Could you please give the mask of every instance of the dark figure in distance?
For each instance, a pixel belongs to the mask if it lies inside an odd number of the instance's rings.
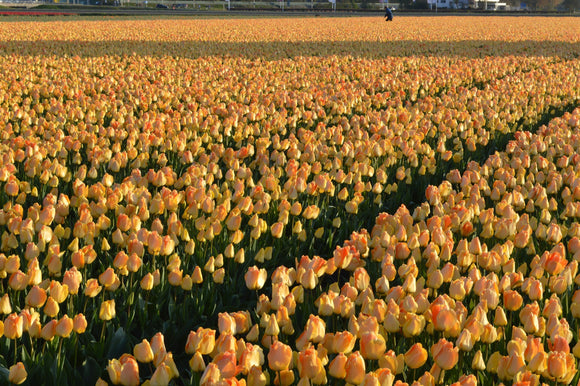
[[[393,19],[393,14],[391,10],[387,7],[385,8],[386,14],[385,12],[386,21],[392,21]]]

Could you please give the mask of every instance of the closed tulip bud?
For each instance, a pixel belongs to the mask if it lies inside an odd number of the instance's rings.
[[[182,281],[182,277],[183,271],[181,270],[171,270],[168,275],[168,281],[170,285],[175,286],[180,286]]]
[[[284,224],[281,222],[277,222],[271,225],[271,233],[273,237],[278,239],[281,238],[284,230]]]
[[[272,336],[277,336],[280,332],[280,330],[276,317],[272,316],[273,317],[270,317],[264,331],[265,335]]]
[[[120,358],[121,366],[121,370],[119,376],[119,380],[121,385],[128,386],[135,386],[140,384],[139,369],[137,361],[129,355],[125,354]]]
[[[8,381],[12,384],[17,384],[15,385],[21,384],[26,380],[27,376],[28,375],[24,365],[22,362],[19,362],[14,365],[11,366],[9,370]]]
[[[436,343],[431,347],[431,354],[436,364],[444,370],[449,370],[457,364],[458,360],[458,347],[453,347],[453,343],[447,341],[446,339],[442,338]]]
[[[471,365],[474,370],[482,371],[486,369],[486,367],[481,350],[478,350],[475,354],[473,358],[472,363]]]
[[[76,315],[73,320],[73,331],[78,334],[81,334],[85,332],[87,327],[87,321],[84,315],[82,313]]]
[[[575,360],[572,354],[567,354],[563,352],[557,351],[553,351],[548,354],[547,365],[547,370],[549,375],[554,378],[559,382],[565,383],[569,383],[576,372],[575,364]]]
[[[12,312],[12,308],[10,302],[10,298],[8,294],[4,294],[0,300],[0,312],[5,315],[7,315],[11,313]]]
[[[203,282],[203,277],[201,269],[199,266],[196,266],[191,276],[192,276],[192,279],[193,283],[198,284],[204,283]]]
[[[114,318],[116,314],[115,307],[115,302],[113,298],[112,300],[104,301],[101,304],[99,312],[99,318],[104,321],[106,321],[110,320]]]
[[[572,352],[576,358],[580,358],[580,341],[578,341],[574,346],[572,350]]]
[[[317,354],[316,350],[312,346],[302,351],[299,354],[298,364],[299,372],[301,378],[305,377],[311,379],[315,378],[323,370],[323,366],[321,361]]]
[[[41,332],[42,326],[38,318],[36,318],[32,320],[28,329],[28,333],[31,338],[39,338]],[[3,323],[0,329],[0,333],[3,333]]]
[[[248,374],[247,381],[247,385],[250,386],[266,386],[268,383],[268,379],[266,375],[262,370],[263,369],[259,366],[252,366]]]
[[[257,342],[259,338],[259,326],[260,325],[256,324],[252,326],[250,330],[246,336],[246,340],[249,342]]]
[[[50,292],[50,296],[59,304],[65,301],[69,294],[68,287],[66,284],[60,284],[62,283],[56,281],[52,281],[50,284],[49,290]]]
[[[409,314],[408,315],[404,322],[402,327],[404,336],[406,337],[410,337],[419,335],[423,330],[425,326],[425,318],[423,315]]]
[[[46,301],[47,297],[46,291],[43,289],[35,285],[28,293],[26,297],[26,304],[34,308],[39,308],[43,306]]]
[[[412,369],[416,369],[422,367],[425,363],[428,357],[427,349],[424,349],[421,343],[415,343],[404,355],[404,360],[408,367]]]
[[[8,283],[10,288],[16,291],[20,291],[25,289],[27,287],[29,280],[28,276],[18,269],[16,272],[12,273],[9,279]]]
[[[91,278],[93,279],[88,279],[85,285],[85,295],[92,298],[95,297],[101,292],[102,288],[97,280],[98,279]]]
[[[55,330],[57,336],[59,336],[65,338],[69,337],[73,329],[73,319],[70,318],[66,315],[64,315],[57,323]]]
[[[185,291],[189,291],[192,289],[193,285],[193,281],[190,275],[185,275],[182,280],[181,284],[181,288]]]
[[[472,335],[470,331],[466,329],[464,329],[460,334],[456,342],[456,345],[460,350],[465,351],[471,351],[475,343]]]
[[[353,384],[361,384],[364,378],[366,372],[365,363],[363,358],[358,351],[356,351],[348,356],[345,366],[346,373],[345,378],[346,381]]]
[[[154,284],[154,278],[152,274],[150,273],[148,273],[144,275],[140,282],[140,286],[143,290],[148,291],[152,289]]]
[[[279,341],[275,341],[271,346],[268,355],[268,360],[269,368],[274,371],[280,371],[288,369],[292,359],[292,349],[288,346],[284,344]]]
[[[329,375],[335,378],[342,379],[346,378],[346,369],[347,357],[344,353],[339,353],[331,362],[329,366]]]
[[[202,354],[199,352],[195,352],[195,353],[192,357],[189,362],[189,365],[192,371],[196,372],[200,372],[205,371],[206,367]]]
[[[364,359],[378,360],[386,350],[386,343],[382,335],[378,334],[374,332],[366,332],[361,335],[360,342],[360,353]]]
[[[489,357],[487,362],[486,369],[489,372],[497,374],[499,366],[502,356],[500,352],[496,351]]]
[[[352,351],[356,342],[355,336],[348,331],[341,331],[343,332],[338,332],[334,335],[333,342],[332,346],[335,352],[348,354]]]
[[[539,351],[532,357],[527,366],[530,371],[537,373],[542,373],[546,371],[547,370],[547,366],[548,354],[543,351]]]
[[[150,385],[168,385],[171,379],[170,372],[170,368],[163,363],[161,363],[156,369],[152,376],[150,380]]]
[[[285,386],[289,386],[294,384],[295,378],[294,372],[291,370],[282,370],[278,374],[277,373],[274,382],[275,385]]]
[[[222,284],[224,280],[225,275],[225,271],[224,268],[221,268],[217,270],[212,274],[213,280],[216,284]]]
[[[178,378],[179,376],[179,372],[173,358],[173,354],[170,352],[165,355],[163,362],[169,369],[170,377],[171,378]]]
[[[65,272],[63,279],[63,285],[67,286],[69,294],[77,294],[82,280],[82,274],[74,267]]]
[[[494,322],[494,326],[498,327],[502,327],[507,325],[508,321],[504,310],[501,307],[497,307],[495,311]]]
[[[15,313],[11,313],[4,321],[4,334],[7,338],[12,340],[17,339],[21,337],[23,333],[23,318],[19,315]]]
[[[257,290],[261,289],[264,285],[267,279],[267,271],[264,269],[260,269],[256,266],[251,266],[248,270],[245,275],[245,280],[247,288],[251,290]]]
[[[234,335],[237,333],[236,326],[236,322],[234,318],[231,314],[227,313],[219,313],[218,316],[218,325],[220,333],[221,334],[227,334]]]
[[[511,311],[515,311],[522,307],[523,302],[523,298],[519,293],[518,291],[512,290],[506,290],[503,294],[503,301],[505,308]]]
[[[315,273],[313,269],[309,268],[301,275],[300,280],[300,284],[306,289],[313,289],[317,286],[318,282],[318,277]]]
[[[53,319],[46,324],[45,325],[41,330],[40,335],[44,340],[49,341],[53,339],[56,334],[56,331],[57,321]]]
[[[152,362],[154,358],[154,354],[152,350],[151,346],[148,340],[143,339],[141,343],[136,344],[133,350],[133,353],[138,362],[147,363]]]

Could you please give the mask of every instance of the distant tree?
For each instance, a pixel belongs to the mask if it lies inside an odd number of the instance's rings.
[[[580,0],[564,0],[561,4],[561,6],[565,9],[569,11],[580,10]]]
[[[429,7],[427,0],[413,0],[412,7],[412,8],[417,9],[428,9]]]

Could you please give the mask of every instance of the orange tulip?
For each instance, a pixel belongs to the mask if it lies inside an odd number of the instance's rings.
[[[292,349],[288,346],[284,344],[279,341],[275,341],[271,346],[269,352],[267,356],[268,360],[269,368],[274,371],[278,371],[287,370],[291,362],[292,358]]]
[[[248,270],[245,275],[245,280],[247,288],[251,290],[257,290],[261,289],[264,285],[267,279],[267,271],[264,269],[260,269],[256,266],[251,266]]]
[[[305,350],[304,350],[299,353],[298,368],[301,379],[305,377],[311,379],[317,377],[320,372],[323,371],[323,366],[321,361],[316,350],[311,346]]]
[[[154,360],[154,354],[151,347],[150,343],[144,338],[141,343],[139,343],[134,346],[133,353],[138,362],[144,363],[148,363]]]
[[[17,384],[15,385],[21,384],[26,380],[27,376],[28,375],[24,365],[21,361],[10,367],[8,377],[8,381],[12,384]]]
[[[453,343],[447,341],[446,339],[442,338],[436,343],[431,347],[431,354],[436,364],[440,367],[445,370],[449,370],[457,364],[458,360],[458,348],[453,346]]]
[[[363,358],[358,351],[350,354],[345,365],[345,372],[346,370],[345,380],[350,383],[355,384],[360,384],[363,380],[366,372],[365,363]]]
[[[356,342],[356,338],[348,331],[341,331],[343,332],[338,332],[333,336],[332,341],[332,346],[335,352],[348,354],[352,351]]]
[[[76,315],[73,320],[73,331],[79,334],[80,334],[84,333],[87,327],[87,321],[84,315],[82,313]]]
[[[385,340],[381,335],[374,332],[365,332],[361,335],[360,342],[360,353],[363,358],[368,359],[374,360],[378,360],[386,350],[386,344]]]
[[[64,315],[57,323],[55,330],[56,334],[57,335],[64,338],[68,338],[73,330],[73,319],[70,318],[66,315]]]
[[[28,293],[26,297],[26,304],[30,306],[35,308],[39,308],[43,306],[46,301],[47,297],[46,291],[38,286],[34,286]]]
[[[511,311],[515,311],[522,307],[523,302],[523,298],[519,293],[518,291],[512,290],[506,290],[503,294],[503,301],[504,305],[507,309]]]
[[[427,350],[423,348],[421,343],[415,343],[404,355],[405,362],[410,369],[416,369],[422,367],[425,363],[428,357]]]
[[[17,339],[21,337],[23,332],[23,321],[22,317],[15,313],[11,313],[4,321],[4,334],[7,338],[12,340]]]

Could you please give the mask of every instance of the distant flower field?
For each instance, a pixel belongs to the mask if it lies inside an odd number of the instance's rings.
[[[388,25],[380,18],[100,19],[42,19],[0,22],[0,382],[35,385],[115,384],[128,385],[297,385],[578,384],[580,279],[580,26],[577,18],[489,17],[399,17]]]

